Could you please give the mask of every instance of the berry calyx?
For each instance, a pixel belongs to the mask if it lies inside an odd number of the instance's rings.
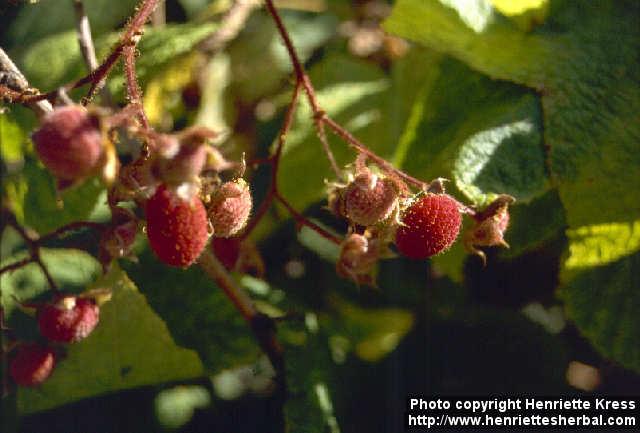
[[[18,346],[17,352],[10,362],[9,369],[10,374],[13,380],[17,385],[30,387],[40,385],[50,376],[55,365],[55,353],[51,348],[32,343]]]
[[[387,178],[381,178],[365,169],[365,171],[359,174],[346,188],[343,194],[344,204],[344,210],[348,218],[355,223],[364,226],[370,226],[384,220],[389,217],[393,210],[398,204],[398,191],[393,181]]]
[[[76,105],[57,108],[45,116],[40,127],[32,136],[38,156],[50,172],[60,180],[71,181],[82,179],[96,173],[102,162],[104,152],[101,133],[98,119],[90,114],[84,107]]]
[[[95,328],[99,321],[100,308],[92,300],[73,296],[64,296],[59,298],[54,302],[50,304],[46,304],[39,309],[38,314],[38,323],[41,334],[50,341],[66,343],[73,343],[81,340],[87,337]]]
[[[341,245],[340,254],[336,266],[336,270],[339,275],[343,277],[349,278],[359,284],[373,284],[373,279],[372,275],[374,267],[379,257],[379,252],[378,244],[376,239],[369,239],[363,235],[353,233],[344,240]]]
[[[396,245],[400,253],[412,259],[424,259],[442,252],[449,248],[458,236],[462,220],[460,212],[459,203],[449,195],[428,193],[411,204],[403,213],[401,219],[402,223],[396,233]]]
[[[476,213],[473,217],[476,223],[473,227],[466,231],[464,235],[464,244],[468,251],[479,256],[485,264],[486,262],[486,254],[476,247],[488,247],[499,246],[507,248],[509,247],[508,243],[504,240],[504,234],[508,226],[510,218],[508,210],[508,206],[516,201],[514,197],[504,194],[499,196],[481,212]]]
[[[207,242],[209,234],[208,229],[207,213],[201,200],[197,195],[192,196],[189,201],[185,200],[172,190],[162,184],[146,203],[147,234],[151,248],[162,262],[172,266],[181,267],[188,267],[199,257]]]
[[[224,183],[220,187],[213,195],[208,208],[208,215],[214,230],[214,236],[219,237],[231,237],[240,231],[247,223],[252,207],[252,199],[248,184],[242,179],[237,180]]]

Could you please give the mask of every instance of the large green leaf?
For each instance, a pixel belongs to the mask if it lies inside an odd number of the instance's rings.
[[[305,326],[297,326],[290,324],[280,330],[279,334],[285,346],[287,357],[287,379],[288,391],[290,396],[285,405],[286,431],[299,433],[340,433],[340,427],[334,413],[333,400],[332,396],[335,366],[328,347],[326,329],[318,325],[317,316],[308,312],[305,322]]]
[[[468,13],[472,8],[456,7],[454,2],[443,1],[399,0],[385,26],[387,30],[452,55],[476,69],[493,77],[516,82],[538,90],[542,100],[545,143],[548,149],[548,165],[566,214],[570,252],[564,264],[564,284],[572,284],[574,267],[585,267],[584,272],[604,272],[603,268],[586,269],[626,257],[640,249],[638,237],[633,235],[640,210],[640,190],[634,186],[640,177],[640,154],[636,151],[640,136],[640,71],[637,54],[640,44],[640,30],[637,24],[639,8],[636,2],[603,0],[583,3],[556,0],[551,3],[549,17],[543,26],[528,32],[510,22],[490,7],[474,18]],[[606,354],[630,364],[634,348],[618,346],[616,350],[599,342],[596,331],[583,328]],[[569,310],[580,326],[584,326],[578,307]],[[565,297],[570,306],[577,291],[567,289]],[[640,328],[637,318],[633,325],[620,330]],[[611,297],[623,296],[613,289],[609,289]],[[625,286],[632,286],[632,280],[626,280]],[[632,341],[621,337],[622,342]]]
[[[153,311],[134,285],[120,269],[114,268],[112,272],[96,282],[92,287],[112,289],[113,293],[112,299],[101,307],[100,323],[93,333],[84,341],[67,346],[66,356],[60,359],[51,377],[38,389],[18,388],[18,411],[25,414],[48,409],[77,400],[123,389],[196,377],[203,374],[202,365],[196,353],[176,346],[163,322]]]
[[[618,361],[622,366],[640,372],[640,327],[638,323],[638,313],[640,309],[640,279],[637,272],[640,267],[640,253],[623,256],[614,261],[595,267],[586,266],[580,267],[565,266],[560,276],[564,284],[559,296],[565,300],[567,311],[587,338],[602,352]],[[567,261],[570,265],[576,258],[573,252]],[[636,238],[640,231],[637,223],[634,229]]]
[[[535,32],[525,33],[510,24],[490,9],[492,20],[478,33],[467,26],[453,9],[437,1],[400,0],[385,27],[390,31],[415,40],[459,58],[473,67],[496,78],[511,80],[541,90],[543,104],[545,140],[550,149],[550,168],[559,186],[561,198],[566,209],[569,223],[572,227],[599,222],[629,220],[629,216],[640,211],[640,193],[637,188],[628,188],[640,177],[640,156],[635,151],[640,133],[638,114],[640,110],[640,70],[636,56],[640,32],[635,21],[639,7],[632,2],[595,1],[579,5],[572,2],[555,2],[552,15],[546,25]],[[607,200],[614,195],[617,200]]]
[[[430,73],[415,84],[419,89],[406,126],[396,150],[394,162],[415,176],[428,180],[438,177],[445,177],[454,180],[453,185],[473,202],[480,204],[496,193],[507,193],[516,197],[519,202],[527,202],[544,193],[550,187],[545,167],[539,103],[533,95],[508,83],[491,81],[458,62],[438,56],[427,50],[421,50],[422,55],[430,61],[429,67]]]
[[[227,297],[197,265],[185,270],[170,267],[160,262],[147,247],[146,248],[138,256],[138,263],[123,262],[122,266],[148,300],[152,307],[165,321],[173,337],[178,344],[196,350],[200,356],[207,370],[212,373],[241,364],[248,364],[256,361],[260,352],[249,327]]]

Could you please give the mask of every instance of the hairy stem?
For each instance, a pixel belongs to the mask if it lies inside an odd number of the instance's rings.
[[[321,111],[314,88],[301,62],[293,44],[289,34],[281,18],[274,5],[272,0],[265,0],[265,6],[272,17],[287,51],[294,70],[297,81],[304,89],[313,112],[316,116]],[[324,151],[336,176],[340,177],[341,173],[328,143],[322,122],[314,120],[318,136],[321,142]]]

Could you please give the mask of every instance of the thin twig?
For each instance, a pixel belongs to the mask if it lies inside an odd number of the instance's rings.
[[[99,66],[96,55],[91,31],[90,22],[85,11],[83,0],[72,0],[75,12],[76,20],[76,32],[81,53],[90,73],[97,69]],[[106,87],[102,87],[100,90],[100,94],[104,103],[107,105],[113,105],[111,95]]]
[[[88,67],[89,72],[90,72],[98,68],[98,63],[93,42],[89,20],[85,12],[84,5],[82,0],[72,0],[76,17],[76,30],[79,46],[84,60]]]
[[[14,93],[14,98],[19,95],[36,91],[30,87],[28,81],[4,50],[0,46],[0,84],[2,88],[6,88]],[[36,101],[30,102],[24,101],[39,116],[43,116],[54,109],[49,101]],[[0,98],[6,94],[0,88]],[[10,101],[13,103],[11,95],[7,95]],[[22,103],[23,101],[17,101]]]
[[[41,258],[40,249],[43,244],[49,240],[60,236],[70,231],[85,227],[95,229],[100,231],[104,228],[103,224],[85,221],[79,221],[68,224],[42,236],[38,236],[38,234],[31,231],[19,224],[15,215],[9,209],[2,209],[2,223],[12,227],[20,236],[24,241],[29,251],[29,257],[12,264],[7,265],[0,269],[0,274],[18,269],[31,263],[35,263],[39,266],[52,290],[57,291],[57,286],[47,267]]]
[[[252,11],[260,5],[260,1],[256,0],[235,0],[234,2],[220,20],[220,27],[213,33],[198,44],[198,49],[206,54],[211,55],[221,50],[227,43],[235,38],[242,29]]]
[[[382,169],[395,174],[408,183],[409,183],[420,189],[426,190],[429,186],[428,183],[424,182],[409,175],[400,170],[396,169],[393,165],[372,151],[365,145],[357,139],[350,133],[325,114],[327,113],[320,112],[319,120],[328,126],[339,136],[359,152],[365,154]]]
[[[341,176],[341,172],[338,166],[328,143],[322,122],[318,119],[317,115],[322,112],[319,105],[315,91],[308,76],[305,71],[286,28],[281,18],[274,5],[272,0],[265,0],[265,6],[272,17],[287,51],[294,69],[297,81],[301,84],[305,91],[308,100],[314,114],[314,123],[324,151],[330,163],[332,169],[339,179]]]
[[[314,223],[295,210],[287,200],[277,191],[274,194],[274,198],[276,199],[283,205],[296,221],[299,224],[306,226],[310,228],[328,240],[338,245],[340,245],[342,241],[341,239],[318,225]]]
[[[287,109],[282,127],[278,135],[278,140],[275,151],[265,162],[271,165],[271,177],[268,191],[260,206],[242,234],[243,239],[247,238],[252,231],[257,225],[272,204],[274,195],[278,188],[277,181],[277,177],[280,159],[287,135],[293,123],[293,116],[297,107],[298,98],[300,91],[300,83],[297,82],[293,90],[292,98]]]
[[[41,236],[38,240],[39,244],[43,244],[51,239],[60,237],[65,234],[69,232],[77,230],[83,228],[89,228],[100,232],[106,228],[105,224],[88,221],[76,221],[65,225],[53,231]]]
[[[78,88],[90,83],[90,88],[82,103],[86,105],[101,88],[104,84],[107,76],[115,64],[122,54],[125,46],[136,45],[143,32],[142,28],[147,21],[160,0],[142,0],[137,8],[137,12],[130,21],[120,39],[118,43],[104,61],[94,70],[87,75],[63,87],[67,91]],[[31,96],[26,96],[24,101],[31,102],[46,100],[54,100],[57,90],[46,93],[42,93]]]
[[[164,1],[160,1],[156,7],[151,16],[151,20],[152,26],[158,28],[162,27],[166,25],[166,6]]]
[[[6,272],[11,272],[11,271],[19,269],[33,262],[34,258],[30,256],[23,259],[0,268],[0,275],[4,274]]]

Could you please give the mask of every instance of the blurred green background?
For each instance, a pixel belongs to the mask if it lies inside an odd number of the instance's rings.
[[[636,1],[503,0],[458,2],[449,0],[343,0],[284,0],[276,2],[327,112],[379,154],[412,175],[427,180],[440,176],[450,179],[447,191],[466,203],[482,206],[501,192],[517,197],[506,238],[512,248],[487,251],[487,267],[457,244],[450,251],[427,262],[393,258],[379,262],[376,288],[358,286],[335,275],[337,248],[307,229],[298,231],[284,209],[275,205],[251,236],[266,263],[264,276],[235,275],[264,313],[277,315],[294,311],[301,319],[280,323],[278,335],[284,345],[290,395],[285,410],[288,432],[394,432],[403,430],[406,395],[640,394],[640,253],[640,180],[639,9]],[[157,261],[140,235],[137,262],[122,260],[108,275],[100,276],[96,235],[80,231],[47,244],[43,255],[57,283],[69,292],[104,286],[114,289],[114,299],[104,307],[100,326],[88,340],[70,348],[49,381],[38,389],[18,389],[2,399],[1,432],[271,432],[276,424],[270,368],[245,323],[226,298],[199,269],[171,270]],[[168,0],[164,15],[144,33],[137,65],[147,113],[156,129],[169,132],[200,123],[225,134],[217,144],[231,159],[266,157],[279,131],[292,88],[290,63],[269,16],[260,7],[254,10],[240,32],[223,51],[211,54],[200,43],[216,30],[231,0]],[[107,220],[104,186],[95,178],[57,198],[53,179],[37,160],[28,137],[36,125],[35,116],[24,107],[4,105],[0,117],[3,204],[11,208],[21,223],[43,234],[76,219]],[[9,2],[0,6],[0,42],[34,86],[46,92],[86,74],[75,36],[72,2],[41,0],[37,3]],[[278,172],[281,191],[299,211],[336,233],[346,233],[346,224],[327,213],[325,179],[333,180],[311,122],[310,108],[302,101]],[[34,320],[17,308],[15,300],[46,300],[46,282],[35,265],[1,276],[1,301],[11,328],[22,340],[38,338]],[[85,0],[100,59],[105,56],[137,2],[132,0]],[[0,248],[2,266],[26,256],[25,245],[11,228],[4,229]],[[268,188],[269,170],[250,167],[247,175],[256,204]],[[117,103],[124,103],[122,71],[117,67],[106,85]],[[329,140],[341,165],[354,161],[355,154],[335,136]],[[124,146],[118,149],[123,162],[130,158]]]

